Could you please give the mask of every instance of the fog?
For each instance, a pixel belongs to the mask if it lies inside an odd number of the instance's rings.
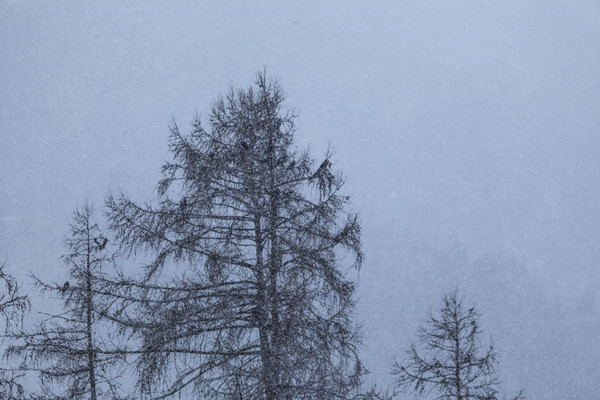
[[[507,392],[523,388],[529,399],[593,399],[600,389],[600,81],[600,2],[593,0],[362,2],[212,2],[104,1],[0,1],[0,256],[21,280],[30,272],[53,279],[67,274],[59,261],[69,216],[76,205],[87,198],[101,205],[107,190],[124,191],[137,200],[153,194],[162,162],[167,159],[167,124],[174,118],[183,129],[198,114],[207,115],[212,101],[231,85],[246,87],[263,67],[280,81],[287,95],[287,105],[297,111],[297,144],[319,157],[331,143],[337,168],[346,176],[346,190],[362,220],[365,262],[358,275],[358,321],[364,325],[363,359],[379,386],[391,385],[390,368],[394,355],[401,358],[419,323],[447,292],[455,289],[482,314],[483,329],[496,343]]]

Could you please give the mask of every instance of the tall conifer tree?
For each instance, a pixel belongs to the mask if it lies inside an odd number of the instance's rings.
[[[184,135],[176,124],[171,125],[170,148],[173,158],[163,166],[164,179],[158,185],[159,201],[155,204],[139,204],[122,195],[108,198],[111,228],[129,251],[155,255],[143,278],[123,288],[123,298],[128,298],[114,317],[137,334],[143,344],[139,365],[141,390],[156,397],[193,392],[214,399],[336,399],[349,397],[358,384],[363,372],[357,357],[358,332],[352,320],[354,286],[348,274],[362,263],[359,220],[348,209],[348,197],[341,194],[343,178],[333,172],[330,154],[318,163],[305,151],[298,150],[294,143],[294,114],[283,109],[284,98],[278,84],[260,72],[254,85],[246,90],[232,90],[214,103],[208,121],[208,130],[197,117],[190,134]]]

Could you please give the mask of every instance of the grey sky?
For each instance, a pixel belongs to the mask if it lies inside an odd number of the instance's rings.
[[[30,271],[50,277],[61,274],[59,257],[67,220],[76,203],[88,198],[101,203],[106,190],[123,190],[140,200],[149,197],[157,181],[161,164],[167,157],[167,125],[173,116],[183,128],[197,112],[206,115],[212,100],[231,84],[246,86],[264,66],[283,83],[289,105],[298,111],[298,145],[309,145],[317,156],[332,143],[338,166],[347,177],[347,189],[363,221],[366,262],[360,274],[359,319],[365,322],[365,360],[380,384],[387,384],[392,353],[400,355],[428,308],[436,306],[444,291],[457,287],[484,315],[484,328],[497,342],[508,387],[524,386],[531,399],[592,399],[600,390],[600,36],[600,4],[597,0],[320,2],[293,2],[103,1],[0,1],[0,257],[6,257],[13,271]]]

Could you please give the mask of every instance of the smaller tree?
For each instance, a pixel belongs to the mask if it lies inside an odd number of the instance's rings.
[[[22,326],[24,313],[29,310],[30,304],[27,296],[22,294],[19,289],[19,285],[13,277],[5,271],[6,262],[0,263],[0,320],[4,322],[3,332],[10,333],[12,328],[16,326]],[[18,383],[18,378],[22,376],[9,368],[0,368],[0,398],[7,399],[21,398],[25,395],[22,385]]]
[[[417,336],[418,346],[413,344],[407,352],[408,359],[405,363],[393,362],[393,373],[396,377],[397,388],[403,391],[411,390],[420,395],[434,391],[440,395],[436,399],[453,400],[497,400],[499,393],[499,381],[497,371],[497,355],[492,344],[484,350],[480,338],[482,332],[479,326],[479,314],[472,308],[466,308],[455,293],[443,296],[443,304],[438,314],[430,316],[419,328]],[[524,399],[521,393],[512,399]]]
[[[5,324],[5,330],[12,328],[16,321],[22,323],[24,314],[29,308],[29,302],[28,297],[20,292],[18,283],[16,282],[14,278],[5,271],[6,266],[6,262],[2,262],[0,265],[0,284],[2,287],[0,290],[0,315]]]
[[[14,336],[20,343],[12,345],[8,351],[9,356],[22,358],[24,369],[40,372],[43,398],[67,399],[79,399],[120,398],[114,375],[119,373],[113,369],[124,357],[123,352],[113,345],[107,336],[108,328],[99,317],[110,295],[109,281],[103,269],[114,260],[107,247],[107,240],[92,219],[94,207],[86,203],[82,208],[75,211],[70,227],[71,231],[66,240],[67,254],[63,256],[63,261],[69,269],[69,279],[64,284],[48,283],[36,278],[36,285],[43,292],[56,293],[63,302],[63,311],[49,315],[34,332],[23,332]],[[52,383],[56,383],[60,393],[54,394]]]

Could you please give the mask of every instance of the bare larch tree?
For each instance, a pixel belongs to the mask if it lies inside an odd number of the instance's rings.
[[[230,90],[226,96],[216,101],[208,118],[210,129],[205,129],[198,116],[189,135],[183,135],[175,123],[171,125],[170,148],[174,159],[164,165],[156,204],[138,204],[123,195],[109,197],[107,202],[112,229],[127,250],[155,255],[143,278],[123,286],[122,297],[127,299],[112,317],[137,333],[142,344],[139,364],[141,390],[157,398],[186,393],[195,393],[213,399],[346,399],[357,386],[363,372],[357,356],[358,331],[352,320],[354,284],[348,276],[362,261],[358,217],[347,210],[348,198],[340,193],[344,179],[333,173],[330,153],[317,166],[307,151],[299,151],[294,144],[294,114],[283,109],[283,96],[277,82],[259,72],[255,85],[245,90]]]
[[[452,295],[444,295],[442,306],[438,313],[432,315],[418,328],[418,346],[413,344],[407,352],[408,359],[405,363],[394,362],[393,372],[397,377],[396,381],[398,389],[414,391],[418,394],[433,392],[438,394],[437,400],[497,400],[499,395],[499,382],[497,370],[498,363],[496,352],[491,344],[486,349],[482,348],[481,337],[482,332],[479,325],[479,314],[472,308],[465,307],[455,291]],[[512,400],[523,399],[521,393]]]
[[[39,372],[42,393],[41,398],[72,399],[120,399],[114,367],[122,360],[122,353],[114,346],[110,345],[106,326],[102,327],[99,316],[106,300],[108,281],[103,270],[107,265],[113,262],[113,256],[108,250],[107,239],[93,220],[93,205],[87,204],[75,211],[70,227],[70,234],[66,240],[67,254],[63,256],[63,261],[69,269],[69,279],[64,284],[48,283],[34,277],[37,287],[44,293],[55,293],[63,303],[63,309],[56,313],[44,313],[45,317],[35,331],[18,333],[15,337],[18,342],[8,349],[8,353],[11,357],[21,359],[25,369]]]
[[[6,262],[0,263],[0,318],[4,324],[3,328],[3,332],[7,334],[11,333],[12,329],[22,327],[24,314],[29,310],[30,306],[28,297],[20,292],[19,286],[16,280],[6,272]],[[23,398],[24,394],[24,388],[19,382],[20,374],[11,368],[3,367],[0,370],[0,398],[5,399],[12,399]]]

